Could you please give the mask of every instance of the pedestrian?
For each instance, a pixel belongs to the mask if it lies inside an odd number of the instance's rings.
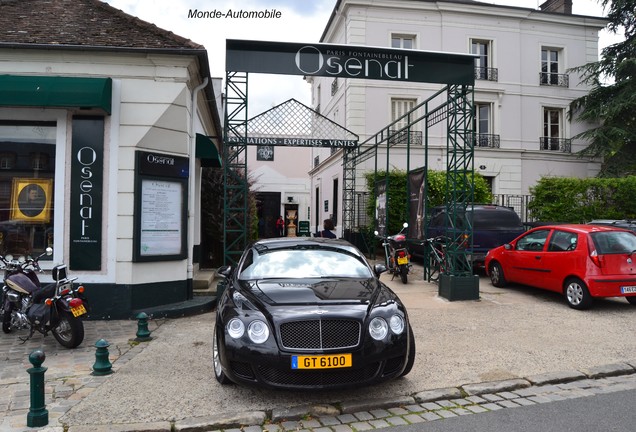
[[[314,234],[315,237],[334,238],[336,238],[336,234],[332,232],[335,228],[335,227],[332,220],[330,219],[325,219],[323,223],[323,230],[318,232]]]
[[[280,215],[276,222],[276,228],[277,232],[280,237],[284,236],[284,229],[285,223],[282,215]]]

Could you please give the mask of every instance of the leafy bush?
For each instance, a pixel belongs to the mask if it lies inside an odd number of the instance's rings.
[[[398,170],[389,171],[388,180],[389,188],[386,193],[387,199],[387,216],[389,223],[387,229],[390,234],[401,230],[403,222],[409,220],[407,185],[408,176],[406,171]],[[447,177],[445,171],[427,171],[427,207],[432,207],[445,204],[447,189]],[[367,203],[366,211],[371,220],[375,220],[376,181],[382,181],[386,179],[386,171],[378,171],[377,173],[371,172],[364,173],[370,198]],[[491,203],[492,195],[485,179],[479,173],[474,174],[474,202],[483,203]]]
[[[594,219],[636,219],[636,175],[622,178],[589,178],[583,179],[575,178],[543,177],[531,190],[533,198],[528,206],[532,219],[543,221],[553,221],[575,223],[584,223]]]

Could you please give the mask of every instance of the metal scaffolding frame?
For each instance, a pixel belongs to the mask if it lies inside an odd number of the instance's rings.
[[[373,157],[377,174],[379,144],[386,144],[386,171],[388,180],[390,149],[397,144],[406,141],[407,171],[411,168],[410,156],[414,124],[425,121],[424,158],[428,159],[428,128],[446,119],[447,148],[447,190],[445,201],[448,208],[447,232],[454,240],[448,251],[448,266],[440,278],[440,294],[451,299],[466,299],[478,297],[478,282],[470,274],[470,265],[460,239],[472,239],[472,228],[469,224],[462,230],[455,229],[460,216],[473,201],[473,132],[474,55],[430,52],[347,45],[289,43],[265,41],[226,40],[226,100],[224,142],[224,178],[225,182],[224,195],[224,260],[226,264],[236,263],[247,242],[248,214],[247,148],[250,132],[247,117],[247,96],[248,72],[311,76],[357,78],[361,71],[355,68],[355,73],[341,65],[351,62],[364,68],[364,74],[359,78],[436,83],[443,84],[444,88],[359,146],[357,142],[343,145],[343,233],[352,235],[355,215],[356,165]],[[445,95],[446,101],[432,108],[432,100]],[[362,63],[360,58],[371,59]]]

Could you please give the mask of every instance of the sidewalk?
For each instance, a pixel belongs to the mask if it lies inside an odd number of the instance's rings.
[[[214,312],[190,317],[149,321],[154,340],[138,344],[128,342],[135,337],[137,323],[133,321],[87,321],[85,341],[77,350],[62,349],[53,338],[37,336],[22,346],[15,335],[0,335],[0,356],[3,366],[0,376],[0,430],[14,432],[26,430],[26,419],[29,407],[27,357],[32,350],[42,346],[46,354],[46,407],[49,412],[49,430],[62,432],[66,426],[69,432],[128,430],[165,430],[198,431],[233,428],[242,425],[258,425],[258,430],[321,429],[342,432],[378,427],[393,416],[410,423],[449,411],[458,415],[467,410],[489,409],[486,404],[502,405],[481,395],[491,395],[519,405],[522,399],[545,395],[539,386],[578,382],[590,388],[619,388],[632,385],[636,366],[636,341],[631,337],[636,331],[635,308],[620,298],[600,302],[591,311],[579,312],[567,307],[559,295],[520,287],[496,289],[485,278],[481,278],[481,299],[477,301],[449,302],[437,296],[437,286],[422,281],[416,270],[406,286],[384,274],[381,279],[394,289],[407,305],[416,338],[417,352],[415,367],[407,377],[372,387],[343,391],[299,393],[219,385],[214,378],[210,356]],[[107,339],[114,374],[100,377],[90,375],[95,358],[94,344],[100,338]],[[482,397],[486,402],[475,400],[462,401],[467,394]],[[431,409],[433,401],[445,401],[442,410]],[[538,394],[518,393],[527,388],[534,389]],[[557,387],[553,394],[573,389]]]

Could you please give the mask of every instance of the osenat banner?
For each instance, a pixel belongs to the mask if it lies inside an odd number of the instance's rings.
[[[361,46],[306,43],[293,43],[227,39],[226,44],[226,70],[236,72],[249,72],[293,75],[334,77],[433,83],[468,85],[474,85],[474,55]]]

